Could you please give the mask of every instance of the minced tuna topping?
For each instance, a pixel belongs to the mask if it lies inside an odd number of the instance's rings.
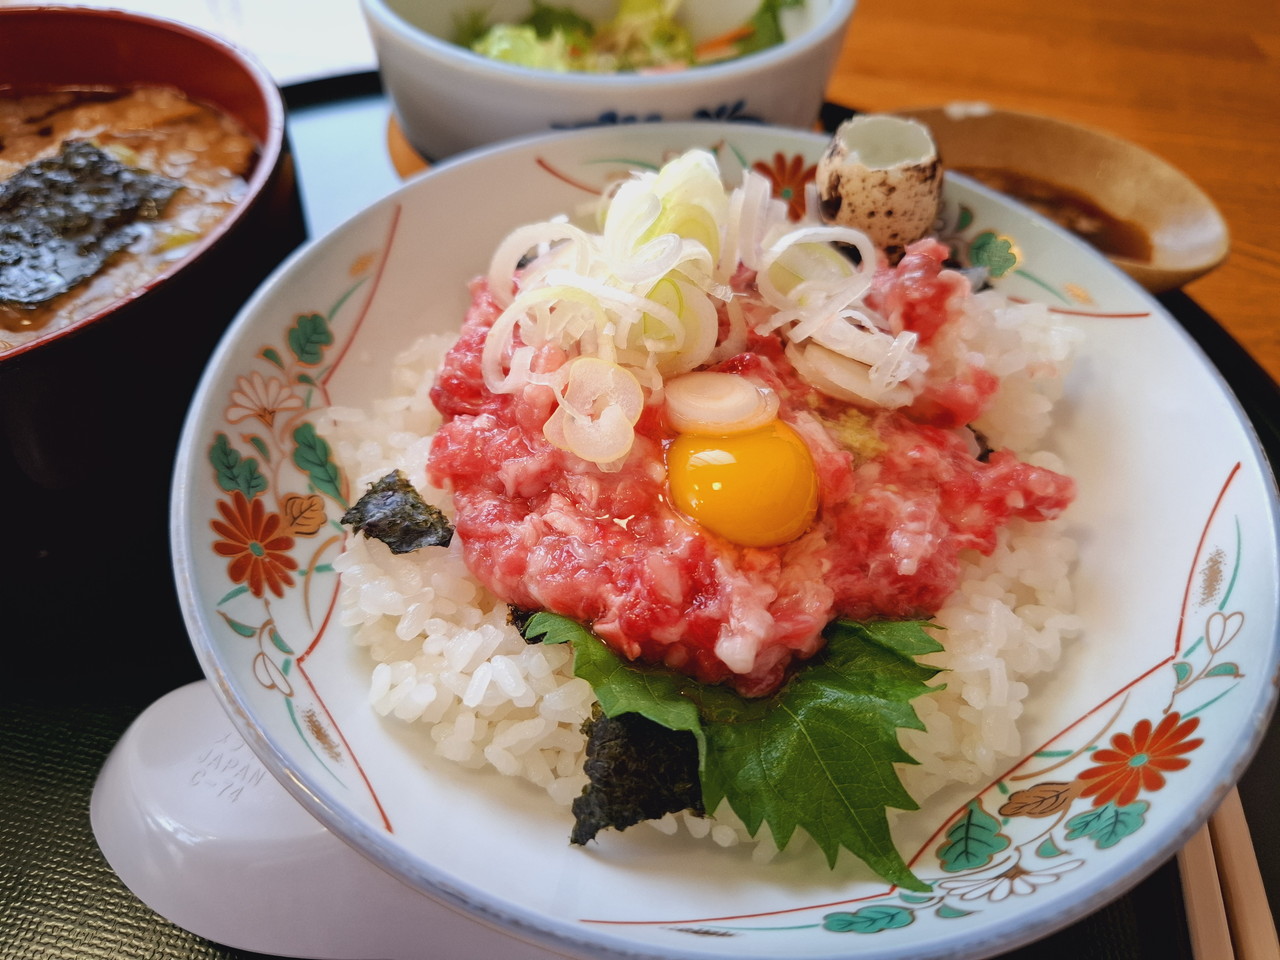
[[[817,508],[805,531],[784,543],[752,547],[710,530],[674,504],[666,457],[678,436],[662,403],[650,396],[634,424],[634,442],[619,461],[601,465],[550,442],[545,428],[557,407],[557,395],[544,376],[497,393],[486,384],[484,350],[503,307],[488,278],[476,279],[462,333],[446,358],[430,396],[444,420],[432,443],[427,481],[453,493],[456,529],[470,571],[497,596],[520,608],[551,611],[579,620],[628,660],[665,664],[705,683],[727,683],[745,696],[765,695],[780,686],[792,664],[820,650],[823,628],[833,619],[928,618],[956,589],[963,551],[992,552],[998,529],[1012,518],[1042,521],[1059,515],[1075,495],[1071,478],[1025,462],[1007,450],[988,450],[967,426],[979,417],[1000,383],[981,361],[949,343],[980,310],[965,275],[944,268],[945,247],[929,239],[911,246],[896,267],[880,262],[863,302],[898,333],[912,333],[930,368],[917,382],[911,402],[891,407],[845,401],[818,389],[797,369],[782,335],[751,323],[739,350],[701,368],[737,375],[778,398],[776,417],[804,441],[817,479]],[[533,349],[528,368],[535,374],[551,374],[571,359],[561,347],[548,342]],[[749,293],[757,281],[752,271],[738,271],[734,288]],[[516,334],[505,356],[527,345]],[[732,322],[721,311],[722,334]]]

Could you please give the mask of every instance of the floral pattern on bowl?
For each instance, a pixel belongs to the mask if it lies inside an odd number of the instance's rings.
[[[911,867],[934,888],[927,895],[898,891],[848,868],[817,880],[794,866],[748,865],[723,851],[638,847],[635,863],[568,850],[558,812],[522,805],[520,826],[509,823],[520,789],[418,765],[410,745],[381,726],[364,699],[363,667],[341,624],[334,560],[346,534],[339,521],[354,497],[313,417],[316,410],[371,400],[394,352],[427,327],[421,291],[431,291],[435,327],[451,329],[466,306],[465,280],[486,267],[488,252],[509,227],[589,201],[630,169],[656,167],[671,153],[696,145],[714,149],[730,182],[745,168],[761,171],[798,217],[825,138],[797,131],[694,123],[615,127],[536,138],[415,180],[312,248],[249,303],[210,367],[184,437],[174,500],[175,551],[183,600],[200,660],[243,734],[268,767],[322,823],[406,882],[439,899],[571,953],[622,951],[648,957],[829,957],[833,934],[887,934],[857,948],[867,957],[960,957],[1017,945],[1093,910],[1168,857],[1199,823],[1249,759],[1274,698],[1276,591],[1274,484],[1238,407],[1157,304],[1083,245],[981,188],[950,182],[939,227],[959,259],[982,267],[1011,298],[1038,299],[1079,321],[1092,342],[1061,447],[1081,485],[1083,605],[1092,639],[1031,726],[1037,747],[991,782],[925,805],[904,831]],[[433,829],[420,812],[446,807],[484,836],[466,840]],[[1171,404],[1189,440],[1159,441],[1142,421]],[[467,197],[483,198],[493,216],[467,222]],[[450,227],[450,244],[439,244],[439,224]]]

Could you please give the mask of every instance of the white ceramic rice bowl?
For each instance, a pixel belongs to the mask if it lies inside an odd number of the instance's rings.
[[[744,163],[818,158],[826,138],[798,131],[693,122],[539,136],[446,163],[387,197],[293,257],[245,307],[212,360],[190,411],[175,476],[171,522],[180,596],[200,663],[240,733],[283,785],[328,829],[413,888],[516,935],[576,957],[713,958],[978,958],[1037,939],[1102,906],[1168,859],[1211,813],[1255,751],[1274,705],[1277,652],[1277,505],[1275,484],[1250,426],[1215,370],[1163,308],[1085,245],[991,193],[958,178],[947,183],[945,221],[958,249],[1003,266],[995,283],[1010,297],[1047,300],[1086,333],[1054,442],[1081,487],[1073,521],[1081,545],[1075,594],[1086,628],[1051,679],[1034,692],[1022,729],[1031,752],[988,784],[941,791],[899,822],[895,838],[917,874],[935,885],[927,896],[889,889],[849,856],[832,871],[813,853],[756,865],[745,848],[723,849],[637,827],[582,849],[569,846],[566,812],[520,781],[422,761],[423,739],[373,713],[367,698],[369,663],[337,620],[337,578],[329,565],[342,547],[338,491],[349,494],[308,425],[308,412],[326,403],[361,405],[384,393],[394,353],[423,331],[456,329],[468,302],[466,281],[484,270],[496,242],[513,226],[572,209],[629,167],[654,164],[689,146],[715,147],[730,183]],[[1094,747],[1174,714],[1197,721],[1189,765],[1123,807],[1071,796],[1047,817],[1000,812],[1014,793],[1079,777]],[[279,594],[214,549],[236,515],[261,539],[240,546],[274,561]],[[939,854],[949,835],[978,823],[994,838],[988,856],[963,865]]]

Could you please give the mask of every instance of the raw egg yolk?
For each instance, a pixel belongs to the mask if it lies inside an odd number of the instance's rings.
[[[726,436],[680,434],[667,450],[668,484],[674,505],[704,527],[739,545],[760,547],[781,545],[798,537],[813,523],[818,503],[818,480],[811,454],[796,430],[776,419],[762,427]]]

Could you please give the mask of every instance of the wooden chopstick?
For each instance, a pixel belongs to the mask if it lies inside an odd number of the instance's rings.
[[[1257,857],[1238,792],[1233,787],[1207,824],[1212,843],[1217,874],[1222,886],[1224,904],[1238,960],[1280,960],[1280,948],[1274,918],[1258,865]]]
[[[1218,809],[1177,855],[1193,955],[1200,960],[1280,960],[1280,943],[1238,793],[1233,787]]]
[[[1211,836],[1207,824],[1197,831],[1178,854],[1177,858],[1193,956],[1198,960],[1233,960],[1235,956],[1222,888],[1218,875]]]

